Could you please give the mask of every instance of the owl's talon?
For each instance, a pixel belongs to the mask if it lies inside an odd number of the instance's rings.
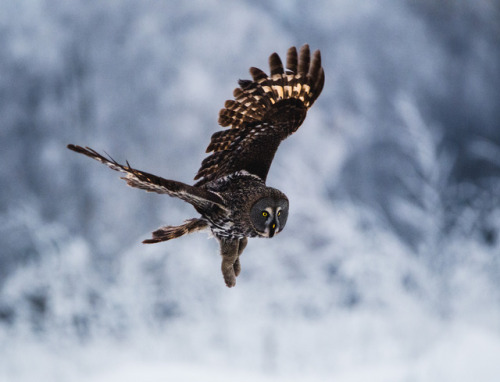
[[[231,272],[227,272],[224,274],[224,278],[226,285],[226,286],[230,288],[235,286],[236,284],[236,277],[233,270],[229,271]]]
[[[238,258],[233,265],[233,267],[234,273],[236,277],[240,274],[241,270],[241,265],[239,259],[240,258]]]

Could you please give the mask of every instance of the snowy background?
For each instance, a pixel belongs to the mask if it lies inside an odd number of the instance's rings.
[[[351,0],[289,1],[29,0],[0,0],[0,371],[1,382],[216,381],[391,381],[426,382],[499,381],[500,373],[500,1],[490,0],[355,1]],[[267,70],[267,57],[275,51],[284,56],[289,46],[307,44],[322,51],[326,80],[325,88],[299,132],[280,146],[267,183],[284,191],[290,199],[291,213],[285,231],[273,240],[251,240],[242,258],[243,271],[234,289],[225,288],[221,274],[217,242],[199,234],[152,246],[140,244],[159,225],[176,224],[195,215],[193,208],[181,201],[128,188],[116,173],[65,148],[68,143],[87,145],[146,171],[191,184],[212,133],[218,130],[218,111],[251,65]]]

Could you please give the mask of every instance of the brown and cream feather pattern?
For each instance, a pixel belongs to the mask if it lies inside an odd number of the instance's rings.
[[[274,53],[269,57],[270,75],[255,67],[249,68],[253,80],[239,80],[240,87],[234,90],[234,100],[228,100],[219,114],[219,124],[224,127],[230,126],[231,128],[214,133],[206,152],[211,154],[203,162],[195,178],[199,180],[197,186],[201,185],[236,171],[245,170],[265,180],[275,153],[281,141],[297,130],[305,118],[307,111],[321,93],[325,79],[319,50],[315,51],[311,58],[309,46],[305,44],[297,55],[296,47],[291,47],[287,52],[286,71],[278,54]]]
[[[249,68],[253,80],[239,80],[239,87],[234,92],[234,100],[228,100],[219,115],[219,124],[228,129],[214,133],[206,152],[211,154],[203,161],[195,179],[200,180],[193,186],[178,181],[167,179],[134,168],[127,162],[122,165],[109,156],[103,156],[91,148],[70,144],[67,148],[96,160],[114,170],[124,174],[123,178],[129,186],[178,198],[191,204],[200,215],[177,226],[164,226],[154,231],[151,238],[142,242],[147,244],[163,242],[199,231],[209,230],[219,242],[222,259],[221,270],[227,287],[233,287],[241,270],[240,257],[247,244],[247,239],[253,237],[273,237],[285,228],[289,210],[289,201],[284,193],[266,185],[266,178],[273,159],[280,143],[299,128],[306,116],[307,111],[321,93],[325,79],[319,51],[314,52],[311,58],[309,47],[305,44],[298,55],[294,46],[287,51],[286,71],[279,56],[275,52],[269,57],[270,75],[257,68]]]

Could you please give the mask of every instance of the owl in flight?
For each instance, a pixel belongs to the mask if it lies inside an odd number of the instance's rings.
[[[250,68],[251,80],[239,80],[239,88],[234,89],[234,100],[228,100],[219,114],[219,125],[230,128],[214,133],[206,151],[211,154],[204,159],[196,176],[197,183],[191,185],[163,178],[132,168],[128,162],[121,164],[109,157],[105,157],[92,149],[70,144],[69,149],[90,157],[125,175],[123,178],[129,186],[179,198],[191,204],[201,216],[187,220],[180,226],[163,226],[152,233],[152,238],[142,242],[147,244],[162,242],[195,232],[209,229],[219,242],[222,259],[221,269],[226,285],[233,288],[241,269],[240,258],[249,237],[262,237],[271,238],[285,228],[289,210],[289,202],[285,194],[274,188],[266,186],[266,178],[274,156],[280,143],[299,128],[306,116],[307,111],[321,93],[324,83],[324,73],[319,49],[311,57],[309,46],[303,45],[298,55],[295,46],[287,50],[286,71],[279,56],[275,52],[269,57],[270,75],[255,67]]]

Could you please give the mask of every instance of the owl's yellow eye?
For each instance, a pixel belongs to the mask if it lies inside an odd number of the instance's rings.
[[[267,217],[268,216],[268,212],[264,211],[263,210],[262,215],[263,217]]]
[[[281,211],[280,210],[277,214],[278,218],[281,214]]]

